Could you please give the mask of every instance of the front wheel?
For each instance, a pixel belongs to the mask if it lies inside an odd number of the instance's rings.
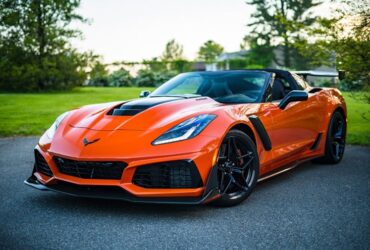
[[[251,193],[255,185],[256,185],[259,173],[259,160],[255,144],[248,135],[238,130],[231,130],[226,136],[221,145],[219,151],[217,163],[218,171],[218,180],[219,190],[221,197],[213,202],[211,203],[219,206],[231,206],[236,205],[245,200]]]
[[[329,123],[326,140],[325,150],[325,154],[322,158],[315,159],[315,162],[321,163],[332,164],[337,164],[342,160],[345,148],[346,131],[347,127],[346,120],[342,113],[338,111],[335,111],[332,116]]]

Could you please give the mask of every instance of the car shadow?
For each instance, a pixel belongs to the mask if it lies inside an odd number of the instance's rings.
[[[91,214],[95,216],[97,215],[106,216],[124,216],[137,217],[148,216],[164,218],[169,217],[187,217],[185,218],[202,216],[202,214],[212,211],[223,211],[231,208],[216,207],[208,205],[179,205],[134,203],[118,200],[111,200],[75,197],[61,194],[50,191],[45,191],[42,193],[38,192],[37,195],[31,195],[29,202],[34,204],[33,205],[45,207],[49,210],[56,212],[60,209],[64,214],[67,210],[71,213],[80,213],[86,215]],[[258,183],[253,194],[253,202],[266,198],[264,194],[272,189],[275,189],[277,185],[283,184],[291,179],[308,171],[314,171],[317,169],[325,167],[325,165],[318,165],[310,163],[304,163],[289,171]],[[245,202],[240,205],[243,206],[250,206],[251,202]]]

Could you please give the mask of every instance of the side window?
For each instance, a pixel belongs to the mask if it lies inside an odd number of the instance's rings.
[[[283,99],[287,93],[289,93],[292,89],[291,85],[290,84],[285,78],[277,76],[274,81],[273,83],[272,90],[272,101],[279,100]]]
[[[279,78],[283,84],[284,88],[284,91],[287,93],[289,93],[292,89],[288,81],[284,78]]]

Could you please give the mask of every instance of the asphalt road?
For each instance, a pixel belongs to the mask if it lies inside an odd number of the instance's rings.
[[[38,248],[57,249],[138,249],[217,249],[221,248],[264,249],[278,248],[291,249],[370,249],[370,147],[348,146],[342,163],[338,165],[316,165],[309,163],[302,165],[291,171],[258,184],[254,192],[247,201],[238,206],[230,208],[216,208],[208,206],[184,206],[148,205],[131,204],[119,201],[112,201],[75,198],[50,192],[42,192],[26,186],[22,182],[30,175],[33,162],[33,147],[37,141],[36,137],[0,139],[0,249]]]

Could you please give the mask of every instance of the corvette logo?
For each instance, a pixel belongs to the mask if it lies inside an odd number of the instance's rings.
[[[89,140],[86,138],[84,138],[83,141],[84,146],[86,146],[90,144],[94,143],[100,140],[100,138],[95,139],[91,141],[87,141]]]

